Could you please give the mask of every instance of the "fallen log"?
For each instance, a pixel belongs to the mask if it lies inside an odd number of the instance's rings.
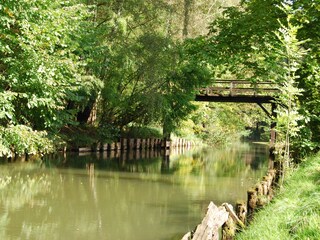
[[[185,234],[182,240],[218,240],[219,238],[219,230],[222,226],[227,220],[230,214],[226,211],[225,207],[218,207],[212,202],[210,202],[207,212],[201,223],[196,228],[194,234],[190,233]]]

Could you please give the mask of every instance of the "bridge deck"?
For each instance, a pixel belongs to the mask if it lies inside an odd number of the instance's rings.
[[[217,80],[213,86],[204,88],[200,88],[198,93],[195,99],[197,101],[222,102],[232,102],[255,103],[272,103],[274,99],[274,96],[278,91],[275,84],[271,82],[259,82],[254,84],[249,81],[233,80]]]

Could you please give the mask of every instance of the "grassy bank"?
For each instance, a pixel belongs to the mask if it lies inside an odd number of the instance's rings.
[[[256,214],[253,221],[248,228],[241,233],[237,235],[236,239],[239,240],[266,240],[275,239],[279,240],[304,239],[320,239],[320,152],[317,155],[306,159],[295,171],[288,176],[283,187],[277,194],[275,199],[268,205],[257,213]]]

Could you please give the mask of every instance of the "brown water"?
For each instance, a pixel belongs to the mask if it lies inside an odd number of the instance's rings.
[[[187,231],[191,230],[201,221],[210,200],[218,205],[224,202],[233,203],[240,199],[246,200],[246,190],[255,184],[266,172],[268,163],[268,150],[265,145],[253,144],[239,144],[221,149],[205,149],[194,151],[186,151],[182,154],[174,153],[166,158],[155,152],[128,153],[116,156],[105,153],[81,156],[77,155],[58,155],[46,158],[44,162],[7,163],[0,165],[0,239],[10,240],[15,239],[68,240],[79,239],[146,240],[165,240],[180,239]],[[94,171],[89,171],[85,168],[89,163],[94,164]]]

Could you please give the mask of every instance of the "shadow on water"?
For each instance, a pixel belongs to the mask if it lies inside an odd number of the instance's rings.
[[[124,240],[171,239],[180,239],[183,234],[193,228],[199,222],[210,200],[218,204],[225,202],[233,203],[237,200],[245,198],[247,189],[263,176],[267,169],[268,149],[265,145],[240,144],[219,149],[206,148],[189,151],[175,150],[168,155],[164,152],[154,151],[116,152],[57,154],[45,157],[41,164],[32,162],[4,164],[0,166],[0,239],[120,239]]]

